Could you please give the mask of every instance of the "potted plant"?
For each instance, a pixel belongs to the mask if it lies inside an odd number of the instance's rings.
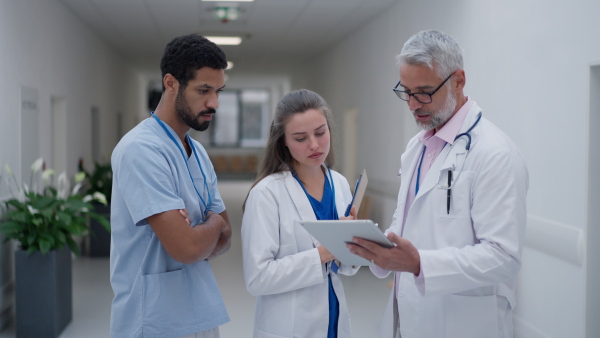
[[[20,245],[15,254],[15,284],[16,332],[18,337],[57,337],[72,319],[72,290],[71,251],[78,256],[79,250],[76,239],[88,232],[88,218],[92,218],[108,227],[108,221],[103,217],[93,212],[92,200],[105,201],[101,193],[84,196],[78,194],[84,174],[76,175],[74,188],[70,190],[70,183],[65,173],[58,176],[56,187],[52,184],[54,173],[52,169],[43,169],[43,161],[40,157],[32,166],[29,184],[19,184],[8,166],[4,166],[5,181],[13,197],[3,202],[4,209],[0,221],[0,232],[5,236],[5,241],[14,240]]]
[[[95,162],[93,171],[89,172],[85,170],[82,159],[79,160],[78,170],[85,174],[82,190],[87,194],[92,195],[99,192],[106,197],[106,204],[94,202],[94,212],[103,215],[110,220],[110,204],[112,189],[112,169],[110,163],[104,164]],[[90,222],[90,232],[86,242],[86,252],[89,256],[96,257],[108,257],[110,254],[110,240],[111,242],[110,228],[107,228],[93,219]]]

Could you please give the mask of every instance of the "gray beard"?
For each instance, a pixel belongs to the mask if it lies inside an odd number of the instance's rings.
[[[421,123],[416,121],[417,125],[424,130],[431,130],[443,125],[451,118],[456,108],[457,102],[456,98],[451,91],[448,91],[448,96],[447,94],[446,100],[443,106],[439,111],[435,113],[433,112],[419,111],[420,115],[424,113],[431,115],[431,121],[428,123]],[[414,115],[416,111],[412,111]]]

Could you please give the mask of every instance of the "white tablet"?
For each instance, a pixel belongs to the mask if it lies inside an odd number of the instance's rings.
[[[339,260],[346,265],[365,266],[374,264],[359,256],[352,254],[346,246],[346,243],[351,242],[353,237],[363,238],[374,242],[384,247],[390,248],[394,246],[393,244],[376,225],[370,220],[319,220],[315,221],[300,221],[301,225]]]

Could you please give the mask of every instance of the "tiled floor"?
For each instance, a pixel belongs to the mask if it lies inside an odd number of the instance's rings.
[[[254,313],[255,299],[246,290],[243,280],[240,237],[241,213],[241,206],[251,183],[244,181],[224,181],[219,183],[219,189],[225,202],[234,231],[234,236],[231,249],[225,254],[213,261],[212,266],[232,321],[220,327],[221,338],[238,338],[251,337]],[[109,336],[110,304],[113,296],[109,281],[109,262],[107,258],[96,258],[80,257],[73,261],[73,319],[58,338],[97,338]],[[368,269],[363,267],[354,277],[343,277],[345,291],[351,317],[353,338],[366,338],[375,337],[381,316],[389,295],[388,279],[378,279],[372,275]],[[10,328],[0,333],[0,338],[15,338],[14,329]]]

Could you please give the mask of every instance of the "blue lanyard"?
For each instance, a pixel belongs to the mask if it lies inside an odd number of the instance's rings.
[[[189,136],[186,133],[186,138],[203,176],[205,188],[208,198],[208,205],[196,187],[190,170],[187,158],[184,151],[175,138],[160,118],[152,112],[152,115],[167,134],[172,141],[173,141],[180,151],[185,163],[193,186],[204,207],[203,223],[204,222],[212,204],[212,199],[205,174],[203,170],[193,143]]]
[[[416,185],[415,192],[415,197],[418,193],[419,189],[419,183],[420,179],[421,169],[422,164],[426,149],[426,145],[425,147],[424,145],[420,160],[417,173]]]
[[[336,201],[335,196],[335,188],[330,169],[328,168],[327,167],[332,193],[332,213],[333,217],[337,217]],[[314,212],[318,219],[318,215],[317,215],[315,206],[312,201],[309,195],[301,181],[295,172],[295,171],[291,170],[293,176],[298,182],[305,193]]]

